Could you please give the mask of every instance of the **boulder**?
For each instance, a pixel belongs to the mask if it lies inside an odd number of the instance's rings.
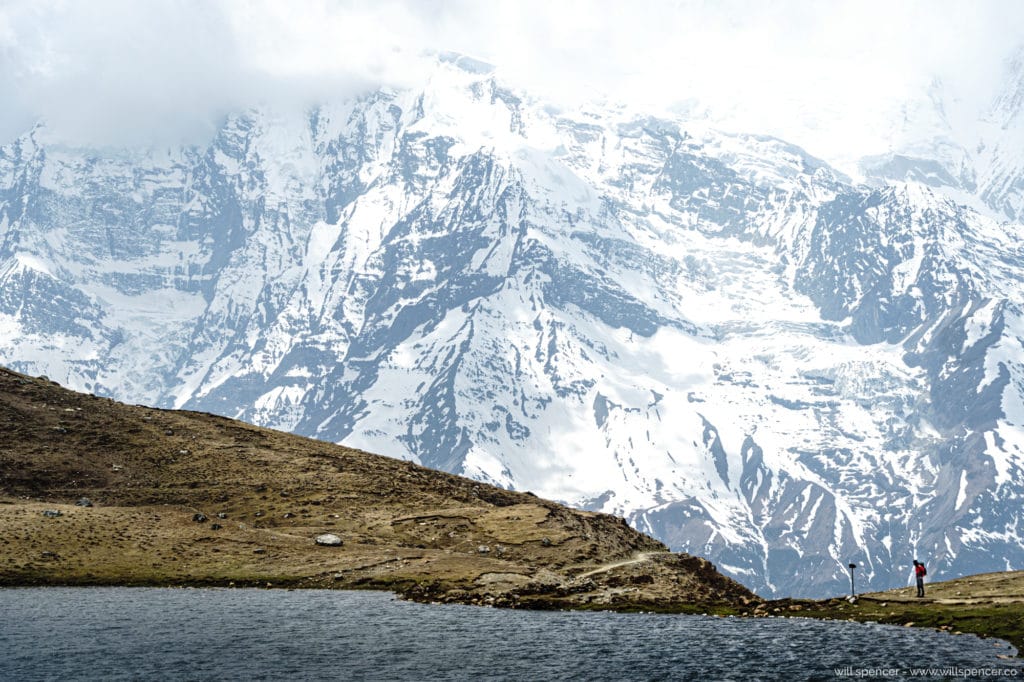
[[[316,536],[315,541],[316,545],[329,546],[341,546],[343,542],[342,538],[334,534],[323,534]]]

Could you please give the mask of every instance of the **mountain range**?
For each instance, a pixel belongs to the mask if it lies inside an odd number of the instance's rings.
[[[967,130],[947,116],[940,83],[915,109],[928,130],[888,156],[865,159],[855,180],[785,140],[605,102],[569,111],[506,86],[491,65],[446,53],[421,88],[376,90],[296,113],[261,106],[228,117],[207,147],[94,149],[64,145],[41,124],[0,150],[0,364],[123,401],[210,412],[412,461],[501,486],[620,516],[673,548],[709,558],[724,572],[762,595],[817,596],[844,591],[850,562],[858,564],[862,583],[877,590],[904,584],[912,557],[926,560],[931,575],[951,576],[1024,567],[1024,304],[1024,224],[1024,59],[1011,62],[1002,95]]]

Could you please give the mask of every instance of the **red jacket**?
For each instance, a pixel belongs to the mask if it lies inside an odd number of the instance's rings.
[[[917,578],[921,578],[925,576],[926,572],[925,566],[923,564],[919,564],[914,567],[915,569],[915,573]]]

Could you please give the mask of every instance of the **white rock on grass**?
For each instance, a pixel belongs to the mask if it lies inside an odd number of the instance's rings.
[[[338,536],[334,534],[321,534],[316,537],[315,541],[317,545],[330,546],[341,546],[343,543],[342,539]]]

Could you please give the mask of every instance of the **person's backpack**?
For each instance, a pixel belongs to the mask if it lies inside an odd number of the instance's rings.
[[[921,563],[922,575],[922,576],[926,576],[927,574],[927,570],[923,563],[922,565]]]

